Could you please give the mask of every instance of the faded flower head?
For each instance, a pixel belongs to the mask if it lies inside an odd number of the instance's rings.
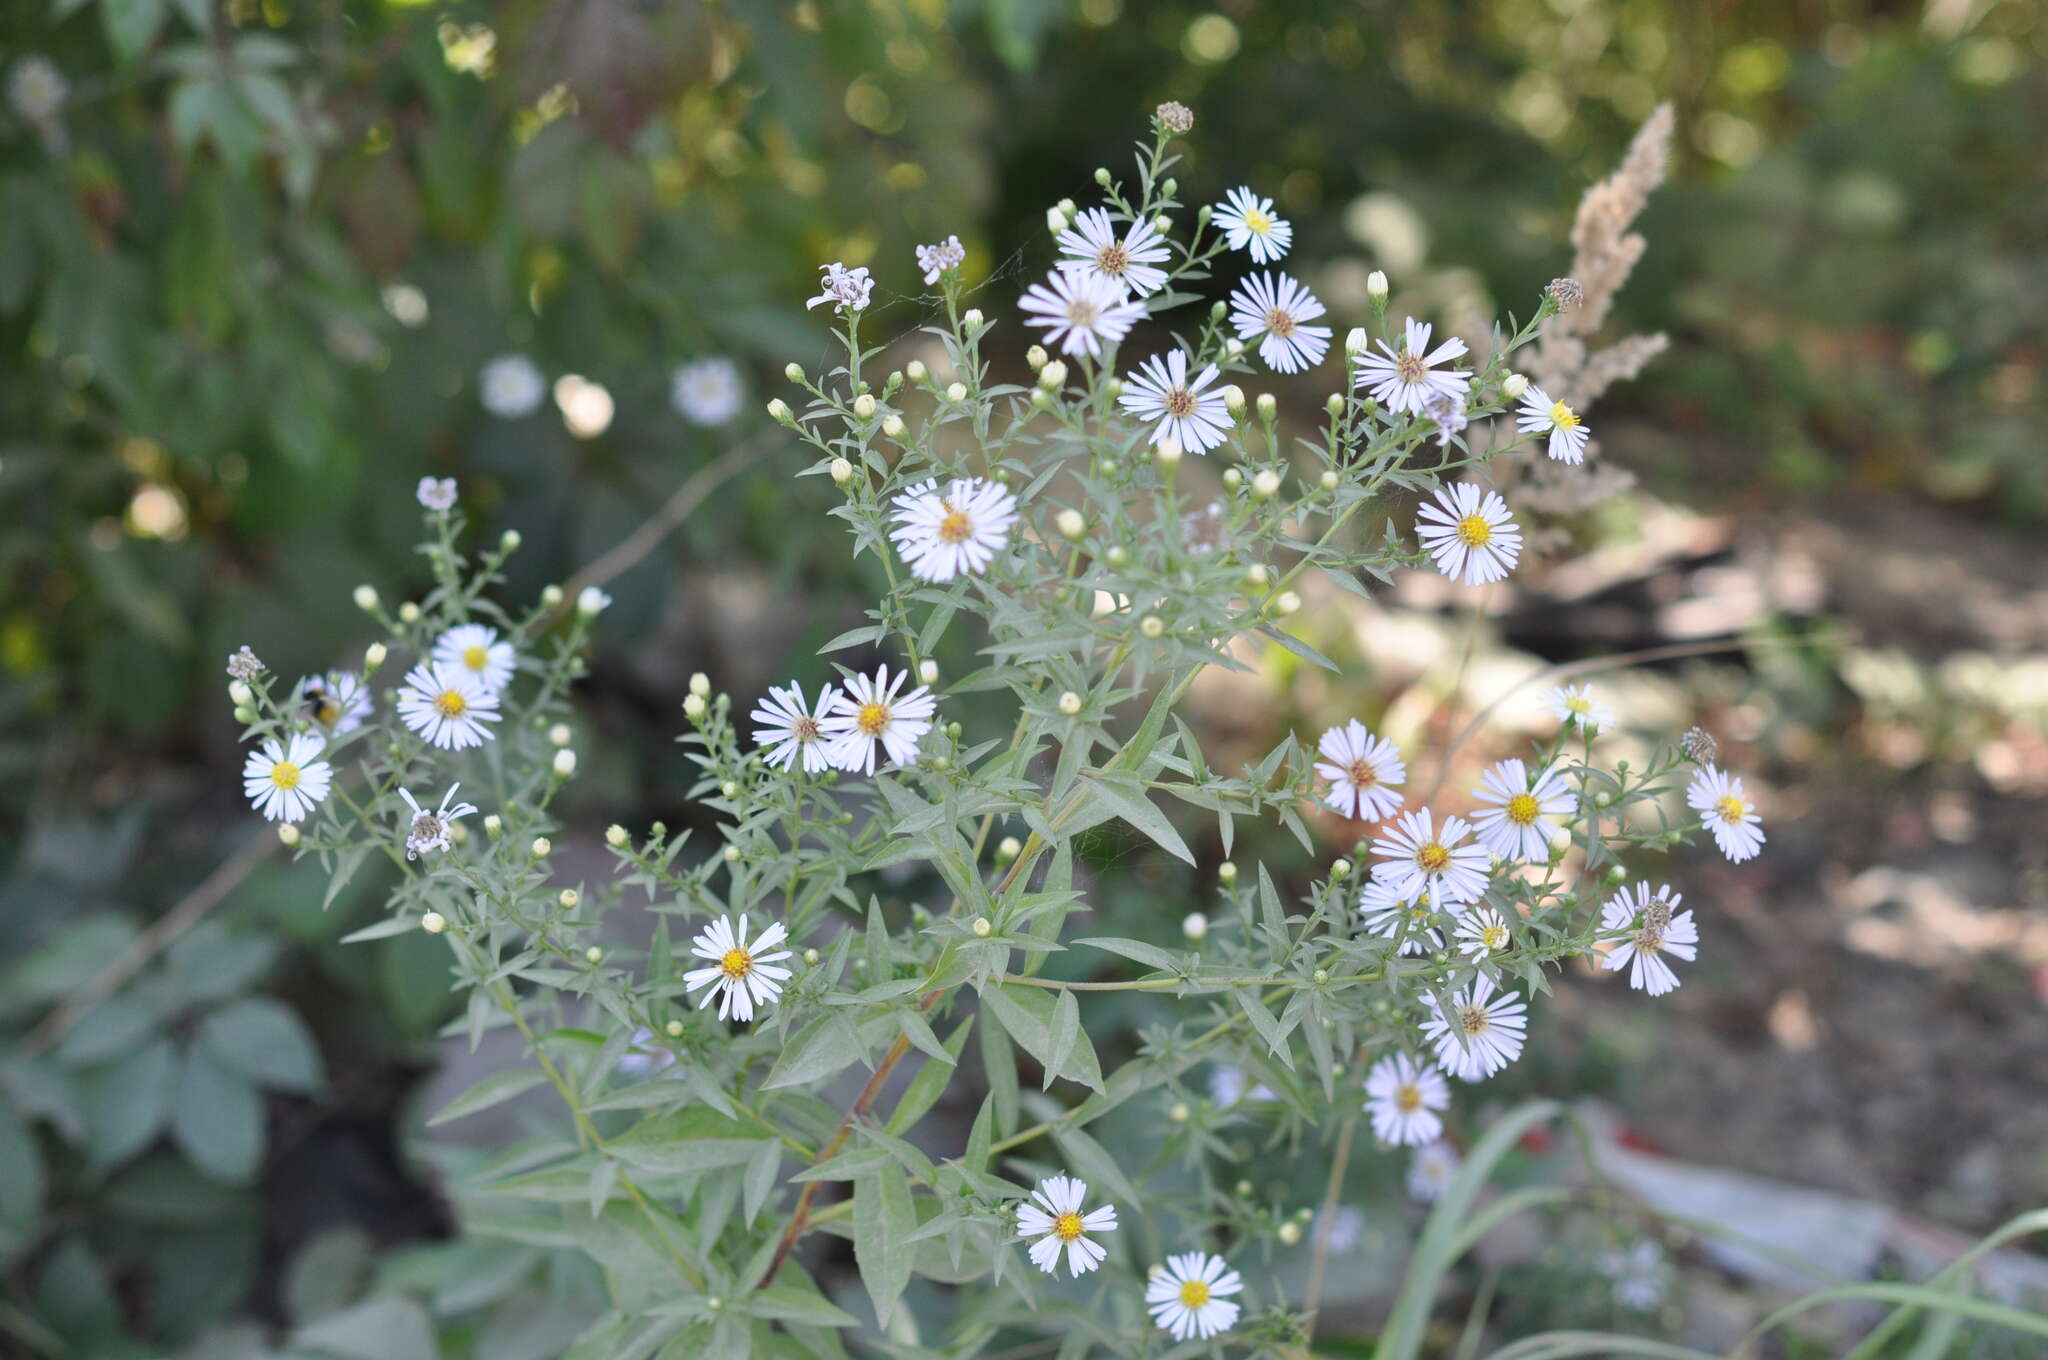
[[[1584,302],[1585,292],[1581,284],[1574,278],[1566,276],[1553,279],[1548,286],[1546,291],[1556,302],[1560,310],[1575,310]]]
[[[848,269],[842,261],[821,266],[821,293],[807,302],[807,310],[823,303],[831,303],[835,313],[842,313],[850,308],[856,311],[864,310],[869,304],[874,284],[866,267]]]
[[[400,796],[412,812],[405,842],[408,861],[427,853],[447,850],[450,845],[450,830],[454,822],[477,811],[470,803],[452,804],[459,787],[458,783],[450,786],[437,808],[430,811],[420,805],[408,789],[400,788]]]
[[[1195,120],[1193,112],[1186,106],[1176,101],[1168,101],[1156,106],[1155,117],[1159,124],[1173,134],[1184,134],[1192,130]]]
[[[251,680],[266,668],[265,664],[255,655],[249,646],[244,645],[229,657],[226,667],[226,672],[231,678],[245,682]]]
[[[1680,745],[1688,759],[1698,764],[1712,765],[1718,760],[1719,748],[1717,740],[1702,727],[1695,725],[1687,730],[1681,739]]]
[[[965,251],[957,235],[950,235],[942,242],[917,246],[915,252],[918,268],[923,271],[923,281],[928,285],[936,283],[945,272],[958,268],[964,263]]]

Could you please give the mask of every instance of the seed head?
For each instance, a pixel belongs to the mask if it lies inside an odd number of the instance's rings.
[[[1155,116],[1159,123],[1166,131],[1178,135],[1183,135],[1192,130],[1194,123],[1194,115],[1190,109],[1177,101],[1167,101],[1156,107]]]

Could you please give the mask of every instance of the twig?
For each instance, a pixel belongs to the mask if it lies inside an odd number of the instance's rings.
[[[716,487],[737,473],[759,450],[759,438],[737,444],[687,478],[663,505],[629,536],[575,574],[564,586],[565,603],[572,600],[581,589],[608,582],[637,564],[675,530]]]
[[[1340,1130],[1320,1210],[1314,1228],[1314,1241],[1311,1263],[1304,1292],[1302,1309],[1309,1335],[1313,1333],[1327,1266],[1329,1243],[1359,1116],[1355,1112],[1347,1116]]]
[[[67,1033],[92,1007],[137,975],[149,962],[230,895],[254,869],[282,845],[268,827],[249,840],[165,914],[143,931],[118,958],[87,982],[36,1026],[24,1041],[23,1056],[40,1053]]]

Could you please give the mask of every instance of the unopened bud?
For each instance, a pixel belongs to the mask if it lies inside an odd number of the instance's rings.
[[[1191,1109],[1184,1103],[1176,1103],[1170,1107],[1168,1112],[1170,1120],[1175,1123],[1186,1123],[1191,1116]]]
[[[1169,215],[1162,213],[1155,216],[1153,223],[1155,230],[1162,234],[1168,233],[1172,227],[1172,220]]]
[[[487,814],[483,821],[483,826],[487,836],[494,841],[498,840],[503,834],[503,823],[501,817],[497,814]]]
[[[1275,613],[1279,616],[1284,617],[1294,614],[1302,607],[1302,599],[1295,591],[1282,591],[1276,598],[1273,605]]]
[[[1369,274],[1367,281],[1367,290],[1369,297],[1376,305],[1383,304],[1389,293],[1391,287],[1387,276],[1383,271],[1375,270]]]
[[[868,393],[863,393],[856,397],[852,405],[852,411],[856,418],[863,420],[870,419],[875,415],[877,408],[877,402],[873,395]]]
[[[543,588],[539,597],[540,604],[544,609],[553,610],[561,605],[565,597],[563,589],[560,585],[551,583]]]
[[[1158,616],[1149,614],[1142,617],[1140,621],[1140,632],[1146,639],[1157,639],[1163,634],[1164,628],[1163,622]]]
[[[1270,572],[1264,564],[1258,563],[1252,563],[1246,567],[1243,578],[1247,585],[1256,588],[1262,589],[1270,584]]]
[[[1128,552],[1120,545],[1112,545],[1104,555],[1104,562],[1110,567],[1119,569],[1127,565],[1129,557]]]
[[[552,763],[553,772],[557,777],[566,779],[574,774],[578,761],[577,753],[572,749],[557,750]]]
[[[1041,370],[1049,360],[1049,355],[1042,345],[1033,345],[1027,352],[1026,358],[1028,366],[1035,372]]]
[[[1299,1223],[1290,1220],[1281,1224],[1277,1232],[1278,1239],[1285,1245],[1293,1246],[1301,1240],[1302,1232]]]
[[[1234,491],[1241,485],[1243,479],[1240,470],[1234,466],[1225,470],[1221,480],[1226,489]]]
[[[1078,715],[1081,711],[1083,702],[1081,696],[1072,691],[1064,691],[1058,701],[1058,709],[1064,715],[1070,717]]]
[[[386,646],[380,642],[374,642],[365,649],[364,658],[366,672],[373,672],[381,666],[387,658],[388,652]]]
[[[1006,836],[999,843],[995,852],[997,863],[1006,863],[1015,860],[1021,853],[1022,845],[1015,836]]]
[[[793,383],[802,383],[805,379],[805,371],[800,364],[793,361],[786,364],[784,371],[786,379]]]
[[[728,780],[721,782],[720,789],[721,795],[728,799],[736,797],[740,791],[740,786],[737,781]]]
[[[922,360],[913,359],[905,366],[905,372],[910,381],[921,384],[928,377],[928,370]]]
[[[743,857],[739,846],[729,843],[722,848],[722,858],[729,864],[738,862]]]
[[[1182,925],[1184,937],[1192,942],[1201,942],[1206,936],[1209,926],[1207,916],[1201,912],[1191,912],[1185,916]]]
[[[1176,466],[1182,459],[1184,450],[1178,440],[1169,435],[1155,446],[1154,455],[1162,466],[1170,469]]]
[[[1340,881],[1349,875],[1353,867],[1352,863],[1348,859],[1340,857],[1331,864],[1330,877],[1332,882]]]
[[[1224,351],[1226,358],[1233,360],[1241,358],[1246,350],[1243,341],[1233,337],[1225,342]]]
[[[245,707],[251,704],[254,696],[252,690],[245,682],[238,679],[232,681],[228,687],[228,693],[232,703],[238,707]]]
[[[986,917],[978,916],[972,921],[971,932],[978,938],[988,938],[992,933],[993,926]]]
[[[815,966],[820,962],[821,956],[818,950],[814,948],[806,948],[801,956],[805,964],[809,966]]]
[[[564,910],[574,910],[580,903],[580,893],[575,888],[565,888],[558,895],[558,903]]]
[[[613,824],[605,831],[605,838],[608,844],[614,848],[623,848],[629,843],[630,837],[628,832],[622,825]]]
[[[587,948],[584,953],[587,962],[592,965],[600,964],[604,957],[604,951],[599,947],[594,945]]]
[[[1070,507],[1060,510],[1055,518],[1055,526],[1061,534],[1071,540],[1079,539],[1086,531],[1086,520],[1079,511]]]
[[[1040,367],[1038,382],[1043,389],[1054,391],[1060,389],[1065,382],[1068,374],[1067,366],[1060,360],[1051,360]]]
[[[1363,327],[1353,327],[1345,334],[1344,349],[1346,354],[1355,356],[1365,352],[1368,347],[1368,336]]]
[[[1501,389],[1503,398],[1510,401],[1518,400],[1528,388],[1529,382],[1526,376],[1518,372],[1511,372],[1503,381]]]
[[[253,705],[242,705],[234,708],[232,715],[237,722],[245,726],[253,724],[258,720],[259,715]]]
[[[1265,422],[1271,422],[1276,418],[1277,410],[1277,401],[1272,393],[1261,393],[1256,399],[1256,407],[1259,418]]]
[[[1227,885],[1234,884],[1238,876],[1237,866],[1232,861],[1225,861],[1218,865],[1217,873],[1219,881]]]
[[[781,398],[773,398],[767,405],[766,409],[771,418],[777,422],[786,425],[792,424],[792,415],[789,406]]]
[[[1342,394],[1333,393],[1326,399],[1325,406],[1326,414],[1333,418],[1340,417],[1344,412],[1346,405],[1346,399]]]
[[[692,673],[688,682],[688,689],[689,693],[701,698],[708,698],[712,692],[712,686],[707,674],[701,671]]]
[[[1281,484],[1280,474],[1272,469],[1262,469],[1253,476],[1252,489],[1254,497],[1260,500],[1265,500],[1277,493]]]
[[[939,667],[935,661],[928,658],[919,663],[918,677],[921,684],[929,686],[937,683],[940,673]]]
[[[1045,219],[1049,232],[1055,235],[1065,232],[1069,224],[1067,218],[1057,205],[1047,208]]]
[[[962,317],[962,327],[970,335],[974,334],[983,329],[985,322],[982,312],[978,309],[969,309]]]
[[[367,611],[375,609],[379,601],[379,594],[373,586],[366,584],[356,586],[353,592],[353,600],[358,608]]]
[[[421,916],[419,924],[429,934],[437,935],[445,932],[449,926],[446,919],[441,913],[434,911],[428,911]]]
[[[583,588],[579,593],[577,600],[577,610],[584,618],[594,618],[611,605],[611,596],[595,585]]]
[[[891,439],[900,439],[905,429],[905,424],[900,415],[892,412],[882,420],[881,430],[884,435]]]
[[[572,730],[567,724],[558,723],[549,728],[547,737],[550,744],[557,747],[567,747],[573,738]]]
[[[707,712],[707,705],[704,699],[694,694],[685,697],[682,707],[686,717],[693,721],[701,720]]]
[[[422,616],[422,612],[416,603],[408,601],[402,604],[398,611],[398,616],[401,622],[410,625],[418,622]]]
[[[664,1031],[670,1038],[679,1038],[683,1035],[685,1028],[682,1021],[678,1019],[670,1019],[664,1027]]]
[[[964,383],[956,381],[948,385],[944,392],[945,399],[950,402],[957,403],[964,401],[969,393]]]
[[[534,838],[530,846],[530,851],[533,858],[538,859],[545,858],[552,852],[552,843],[546,836]]]
[[[277,835],[280,842],[288,848],[297,846],[302,839],[301,834],[297,826],[287,823],[280,825],[277,829]]]
[[[1246,396],[1242,389],[1233,383],[1225,387],[1222,392],[1227,410],[1233,415],[1241,415],[1246,407]]]
[[[508,529],[501,533],[500,544],[501,551],[508,554],[517,550],[523,540],[521,534],[515,529]]]
[[[1340,480],[1336,470],[1326,470],[1319,476],[1318,483],[1321,489],[1326,492],[1334,491],[1338,488]]]
[[[1112,183],[1111,172],[1105,167],[1098,167],[1095,171],[1093,177],[1096,183],[1101,187],[1108,188]]]
[[[830,463],[828,468],[829,474],[834,483],[842,486],[852,479],[854,471],[852,463],[843,457],[835,457]]]

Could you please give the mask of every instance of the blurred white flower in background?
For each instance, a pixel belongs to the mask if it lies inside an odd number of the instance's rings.
[[[481,403],[490,414],[507,420],[524,418],[537,410],[547,395],[546,379],[538,367],[524,355],[508,354],[496,357],[485,364],[480,373],[479,388]]]
[[[692,424],[709,427],[726,424],[739,411],[744,395],[739,369],[732,359],[713,357],[684,364],[675,370],[671,383],[671,402],[678,414]]]

